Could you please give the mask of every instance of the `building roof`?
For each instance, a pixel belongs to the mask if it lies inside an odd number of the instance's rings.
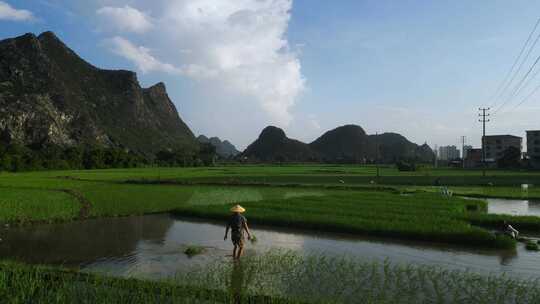
[[[522,137],[511,135],[487,135],[484,137],[489,138],[517,138],[522,139]]]
[[[527,133],[532,132],[540,132],[540,130],[528,130],[526,131]]]

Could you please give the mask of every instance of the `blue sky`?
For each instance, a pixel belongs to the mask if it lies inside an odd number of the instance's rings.
[[[136,70],[143,87],[164,81],[182,117],[196,133],[228,139],[242,148],[254,140],[266,125],[273,124],[284,128],[290,137],[311,141],[327,130],[348,123],[360,124],[368,132],[398,132],[418,143],[428,142],[431,146],[457,144],[463,134],[472,145],[479,145],[481,127],[477,120],[478,107],[491,105],[491,97],[507,73],[540,14],[540,1],[386,1],[240,0],[236,1],[218,0],[97,0],[79,1],[57,0],[1,0],[0,5],[0,39],[31,32],[54,31],[64,42],[90,63],[103,68]],[[519,107],[514,106],[540,82],[540,76],[531,81],[518,98],[513,99],[493,117],[488,126],[488,133],[524,136],[527,129],[540,129],[538,121],[540,94],[529,99]],[[540,53],[539,45],[522,68],[526,70]]]

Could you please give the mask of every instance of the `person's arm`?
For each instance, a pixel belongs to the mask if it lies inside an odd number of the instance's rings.
[[[515,228],[510,225],[508,225],[508,228],[516,234],[516,237],[519,233],[519,231],[515,229]]]
[[[248,235],[248,240],[252,239],[251,238],[251,234],[246,220],[244,220],[243,223],[243,227]]]
[[[225,234],[224,239],[225,240],[227,240],[228,232],[230,228],[230,222],[228,222],[226,226]]]

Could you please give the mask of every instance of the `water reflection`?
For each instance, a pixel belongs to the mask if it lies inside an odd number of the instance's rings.
[[[44,224],[26,227],[5,229],[0,231],[3,240],[0,244],[0,256],[12,258],[32,263],[62,264],[68,266],[80,265],[101,259],[124,257],[128,257],[136,251],[141,240],[147,240],[158,243],[170,229],[174,222],[170,216],[160,216],[158,221],[153,216],[143,217],[110,218],[58,224]]]
[[[156,279],[172,276],[193,266],[216,261],[231,262],[232,243],[223,241],[224,226],[220,223],[210,223],[183,219],[161,214],[136,217],[88,220],[80,222],[36,226],[2,230],[4,242],[0,243],[0,255],[4,258],[10,258],[32,263],[62,264],[81,267],[87,271],[105,272],[112,275]],[[387,259],[394,263],[411,263],[443,266],[452,269],[468,269],[475,272],[506,272],[513,276],[526,277],[540,277],[540,254],[526,251],[523,245],[519,243],[517,250],[506,251],[476,250],[433,244],[383,239],[361,238],[351,235],[319,233],[310,233],[306,231],[255,226],[251,228],[258,239],[256,244],[247,243],[246,255],[260,254],[274,248],[285,248],[307,254],[318,253],[330,256],[350,256],[363,261],[383,260]],[[182,251],[189,245],[203,246],[207,249],[205,254],[189,258]]]
[[[529,215],[540,216],[540,201],[529,200],[513,199],[487,199],[488,205],[488,213],[499,214],[522,215]]]

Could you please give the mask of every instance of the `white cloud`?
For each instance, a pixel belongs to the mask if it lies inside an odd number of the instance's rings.
[[[35,19],[33,13],[27,10],[20,9],[16,9],[11,6],[7,3],[3,1],[0,1],[0,20],[21,21],[30,21]]]
[[[180,70],[172,65],[167,63],[163,63],[150,54],[150,50],[147,48],[135,45],[128,40],[121,37],[117,36],[106,41],[112,51],[116,54],[126,58],[134,63],[141,72],[145,73],[155,71],[170,73],[180,73]]]
[[[106,43],[113,52],[133,62],[141,72],[145,73],[152,72],[166,72],[164,73],[183,75],[199,79],[208,78],[214,76],[215,72],[208,70],[204,67],[193,64],[186,65],[182,67],[177,67],[169,63],[164,63],[157,59],[150,53],[150,49],[140,46],[136,46],[128,40],[121,37],[117,36],[107,40]]]
[[[198,79],[207,90],[219,91],[224,100],[236,100],[238,104],[256,104],[261,112],[266,113],[268,123],[286,126],[294,119],[290,111],[305,88],[305,80],[301,72],[301,65],[298,53],[291,51],[286,37],[293,0],[156,0],[152,7],[153,11],[161,11],[161,14],[154,14],[154,30],[138,37],[146,45],[152,45],[152,55],[148,48],[136,46],[124,39],[114,38],[114,52],[133,61],[142,72],[160,71],[172,74],[179,74]],[[145,7],[143,0],[129,2],[135,6]],[[219,103],[220,98],[212,102]]]
[[[150,17],[144,13],[128,5],[122,7],[112,7],[108,6],[100,8],[97,12],[97,14],[101,19],[100,29],[113,29],[123,31],[138,33],[145,33],[154,27]]]

